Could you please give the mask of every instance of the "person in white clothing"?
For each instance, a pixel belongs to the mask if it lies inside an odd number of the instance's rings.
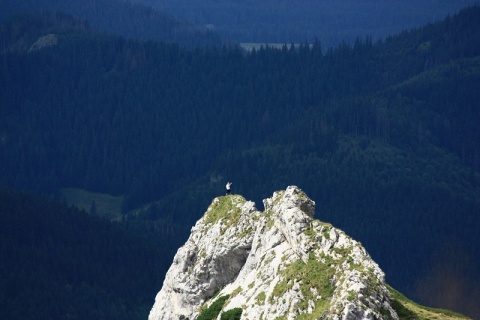
[[[226,187],[226,195],[230,195],[231,193],[231,185],[234,183],[230,182],[227,182]]]

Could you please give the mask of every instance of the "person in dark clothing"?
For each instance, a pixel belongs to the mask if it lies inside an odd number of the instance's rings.
[[[232,182],[227,182],[226,187],[226,195],[230,195],[231,193],[231,188]]]

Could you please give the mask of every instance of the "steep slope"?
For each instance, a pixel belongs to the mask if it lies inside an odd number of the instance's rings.
[[[400,319],[393,305],[389,290],[386,285],[384,273],[359,243],[329,224],[314,219],[315,202],[308,198],[304,192],[295,186],[290,186],[284,191],[274,192],[273,197],[264,200],[265,212],[258,211],[253,203],[238,195],[215,198],[203,217],[196,223],[186,244],[179,249],[168,272],[163,286],[150,313],[149,320],[193,319],[200,314],[199,319],[207,319],[205,313],[217,313],[211,308],[248,319]]]

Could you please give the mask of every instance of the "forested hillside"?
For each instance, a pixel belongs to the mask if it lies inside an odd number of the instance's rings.
[[[118,225],[98,218],[48,199],[0,189],[0,312],[2,319],[146,319],[155,295],[162,283],[166,269],[163,260],[169,245],[159,245],[148,239],[126,231]]]
[[[130,38],[171,42],[184,47],[193,48],[201,46],[220,46],[228,42],[218,34],[204,27],[198,27],[186,21],[144,5],[121,0],[97,0],[93,1],[85,0],[40,0],[1,0],[0,5],[0,20],[8,19],[11,15],[38,12],[63,12],[80,18],[88,22],[93,29]]]
[[[441,22],[401,34],[377,43],[367,38],[323,52],[321,43],[279,49],[265,48],[247,53],[236,47],[186,50],[172,44],[134,40],[94,33],[77,20],[60,15],[37,15],[11,18],[0,26],[0,185],[54,195],[61,187],[76,187],[98,192],[125,196],[124,219],[136,226],[154,224],[160,230],[188,230],[204,211],[214,196],[223,194],[226,180],[234,181],[233,192],[255,200],[259,207],[271,191],[296,183],[317,202],[317,218],[331,223],[360,240],[386,273],[388,282],[409,296],[429,305],[457,310],[472,316],[480,314],[476,301],[480,300],[480,251],[478,247],[480,224],[479,152],[480,148],[480,9],[477,5]],[[176,241],[184,241],[188,233],[173,233]],[[165,258],[164,263],[170,266],[172,255]]]

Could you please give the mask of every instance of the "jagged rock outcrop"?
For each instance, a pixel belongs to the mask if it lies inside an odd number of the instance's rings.
[[[149,315],[149,320],[162,320],[195,319],[199,313],[220,297],[228,297],[223,305],[222,312],[234,309],[241,310],[241,319],[398,319],[398,315],[391,306],[389,292],[384,281],[384,274],[362,246],[342,231],[313,218],[315,203],[299,188],[292,186],[283,191],[275,192],[272,198],[264,200],[265,211],[259,212],[253,203],[238,195],[215,198],[203,217],[196,223],[187,242],[179,249],[167,274],[162,288]]]
[[[39,38],[35,43],[33,43],[29,50],[29,52],[38,51],[48,47],[54,46],[58,44],[58,37],[54,34],[49,34]]]

